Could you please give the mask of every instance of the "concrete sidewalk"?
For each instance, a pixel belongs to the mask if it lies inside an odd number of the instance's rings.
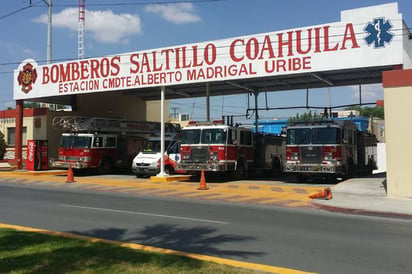
[[[319,208],[330,211],[345,212],[372,215],[412,218],[412,198],[402,198],[388,197],[386,191],[386,174],[381,174],[368,178],[356,178],[344,181],[331,188],[333,197],[331,200],[313,199],[312,203]]]

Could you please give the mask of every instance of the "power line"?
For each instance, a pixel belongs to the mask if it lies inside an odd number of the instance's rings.
[[[32,7],[32,6],[29,5],[29,6],[24,7],[9,13],[2,16],[0,16],[0,20],[1,20],[8,17],[18,13]]]
[[[42,1],[37,1],[37,2],[33,4],[31,3],[27,6],[16,10],[4,15],[0,16],[0,20],[4,19],[8,17],[23,11],[32,7],[35,5],[36,5],[40,2]]]
[[[228,1],[226,0],[189,0],[185,1],[181,0],[183,1],[159,1],[155,2],[151,1],[141,2],[134,2],[112,3],[90,4],[86,5],[89,7],[110,6],[129,6],[150,5],[171,4],[188,3],[192,3],[215,2],[219,2]],[[43,1],[37,1],[34,3],[30,3],[29,5],[19,9],[13,11],[4,15],[0,16],[0,20],[4,19],[13,15],[21,12],[27,9],[34,7],[42,7],[44,6],[38,4]],[[76,7],[79,5],[73,4],[53,4],[54,7]]]
[[[188,0],[186,1],[182,0],[180,1],[159,1],[153,2],[155,1],[137,2],[133,2],[113,3],[109,3],[91,4],[87,4],[88,7],[111,6],[130,6],[151,5],[172,4],[188,3],[192,3],[213,2],[217,2],[228,1],[226,0]],[[79,5],[73,4],[55,4],[52,6],[57,7],[76,7]]]

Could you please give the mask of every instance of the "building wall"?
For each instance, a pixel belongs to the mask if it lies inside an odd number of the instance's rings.
[[[23,114],[24,115],[23,122],[23,128],[26,127],[26,136],[23,140],[23,162],[25,165],[27,140],[48,140],[47,130],[48,126],[47,117],[48,109],[24,109]],[[17,113],[15,109],[0,111],[0,131],[4,134],[5,138],[6,144],[10,143],[8,132],[8,128],[15,128],[15,117]],[[14,144],[12,145],[8,145],[4,158],[10,160],[14,159],[15,154],[14,151]]]
[[[146,117],[147,121],[160,121],[161,119],[161,102],[159,101],[147,101],[146,104]],[[164,118],[166,122],[168,120],[169,112],[169,101],[167,100],[165,100],[164,105],[164,114],[165,112]]]
[[[134,93],[113,93],[107,92],[102,96],[96,96],[95,94],[89,95],[78,96],[76,100],[77,104],[77,111],[72,113],[78,115],[83,115],[101,117],[108,117],[139,121],[160,121],[160,101],[144,101]],[[165,100],[164,106],[165,110],[165,119],[167,119],[169,112],[169,101]]]
[[[146,120],[146,102],[139,97],[131,94],[113,93],[107,92],[99,96],[95,94],[78,96],[76,100],[77,106],[77,110],[74,114],[81,115],[112,118],[119,118],[129,120],[143,121]]]
[[[412,101],[412,70],[396,70],[383,72],[384,99],[385,123],[386,154],[387,178],[387,192],[388,196],[405,197],[412,197],[412,181],[411,162],[412,148],[411,144],[412,136],[412,130],[409,119],[412,115],[412,109],[410,105]]]
[[[27,140],[48,140],[48,154],[49,158],[57,158],[58,154],[58,149],[62,132],[59,128],[53,127],[53,119],[58,116],[75,116],[75,115],[119,118],[128,120],[143,121],[160,121],[160,101],[144,101],[140,98],[134,95],[129,95],[118,93],[107,93],[103,96],[90,95],[77,97],[77,111],[53,111],[44,108],[34,109],[24,109],[23,127],[26,127],[26,137],[23,143],[23,162],[25,165]],[[15,118],[17,114],[15,109],[0,111],[0,131],[5,135],[6,143],[9,143],[7,128],[15,128]],[[14,145],[8,147],[5,157],[10,160],[14,159]],[[169,114],[169,102],[165,100],[165,122]]]

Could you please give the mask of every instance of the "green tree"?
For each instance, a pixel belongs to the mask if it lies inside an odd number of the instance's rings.
[[[370,116],[379,118],[384,119],[384,109],[381,107],[367,107],[354,106],[346,108],[346,110],[355,110],[359,111],[360,115],[361,116],[370,117],[372,117]]]
[[[319,114],[315,111],[313,114],[311,110],[308,112],[306,112],[300,115],[297,113],[295,117],[291,117],[288,119],[288,123],[299,122],[309,122],[323,120],[324,118],[323,116]]]
[[[5,155],[7,145],[4,137],[5,137],[3,133],[1,131],[0,134],[0,159],[1,161],[4,157],[4,153]]]

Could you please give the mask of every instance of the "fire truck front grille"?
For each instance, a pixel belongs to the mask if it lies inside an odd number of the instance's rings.
[[[80,157],[81,156],[59,156],[59,160],[64,161],[79,161]]]
[[[309,146],[311,147],[301,147],[300,149],[301,159],[301,163],[304,164],[321,164],[322,162],[322,150],[320,146],[319,147],[313,146]]]
[[[194,163],[204,163],[208,162],[209,158],[209,151],[207,147],[200,147],[196,148],[192,148],[191,153],[191,158]]]

